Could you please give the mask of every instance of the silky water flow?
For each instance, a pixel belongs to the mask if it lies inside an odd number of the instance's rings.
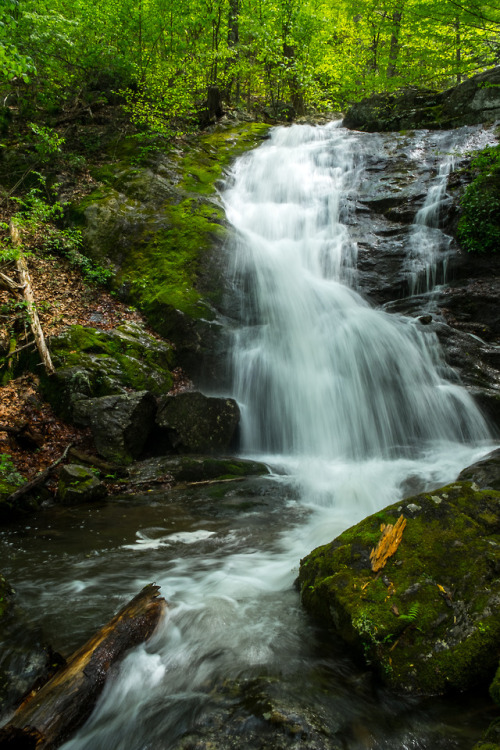
[[[369,136],[349,132],[334,124],[322,127],[300,126],[273,129],[270,139],[235,163],[222,197],[235,233],[229,252],[231,285],[242,309],[234,325],[231,367],[235,394],[242,411],[242,452],[268,463],[272,474],[261,481],[251,503],[231,516],[231,524],[216,519],[176,535],[158,531],[138,531],[136,541],[108,553],[105,564],[85,559],[77,571],[82,591],[87,585],[84,571],[133,589],[155,578],[171,605],[164,624],[150,643],[132,651],[107,687],[91,718],[64,750],[139,750],[176,747],[182,734],[221,724],[220,747],[230,747],[231,715],[250,680],[280,687],[284,702],[309,715],[319,712],[331,736],[346,726],[367,726],[373,748],[435,748],[434,740],[422,720],[408,703],[366,689],[340,655],[321,650],[316,630],[301,610],[294,584],[300,558],[365,516],[400,498],[412,482],[416,490],[453,480],[461,469],[488,451],[491,442],[487,425],[466,390],[449,381],[436,337],[414,320],[373,309],[355,290],[357,249],[349,234],[350,211],[363,173],[363,154],[370,145]],[[353,733],[346,730],[342,748],[361,748]],[[245,731],[253,732],[256,718],[242,726],[239,747],[245,747]],[[452,736],[450,747],[465,747]],[[388,715],[400,717],[388,728]]]

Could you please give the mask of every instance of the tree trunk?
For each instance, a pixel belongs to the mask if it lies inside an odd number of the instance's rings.
[[[402,17],[402,10],[394,10],[392,17],[392,30],[389,57],[389,61],[387,69],[387,76],[388,78],[396,76],[396,65],[399,52],[399,40]]]
[[[164,599],[159,596],[159,586],[150,583],[139,594],[120,610],[118,614],[68,660],[66,666],[56,673],[35,695],[31,696],[20,706],[7,726],[0,731],[0,749],[5,750],[47,750],[59,747],[88,718],[103,687],[111,667],[117,663],[129,649],[148,639],[154,631],[167,605]]]
[[[12,243],[19,251],[19,256],[17,262],[17,266],[20,282],[26,302],[31,327],[39,353],[45,368],[47,375],[53,375],[55,371],[45,340],[38,316],[27,264],[21,249],[21,241],[18,229],[11,220],[10,225],[10,231]]]

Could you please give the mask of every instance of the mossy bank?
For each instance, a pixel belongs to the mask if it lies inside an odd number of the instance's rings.
[[[239,155],[255,146],[266,136],[269,126],[262,123],[245,123],[231,126],[227,124],[216,126],[211,132],[194,137],[168,153],[152,152],[141,165],[134,164],[138,157],[137,141],[125,142],[118,151],[120,160],[95,170],[94,174],[102,186],[73,207],[72,218],[82,225],[86,251],[92,260],[113,270],[112,288],[120,298],[140,309],[157,332],[175,342],[178,361],[189,369],[196,369],[195,356],[202,357],[210,339],[210,324],[217,316],[224,290],[221,270],[224,264],[222,249],[227,235],[224,213],[217,192],[217,187],[231,161]]]

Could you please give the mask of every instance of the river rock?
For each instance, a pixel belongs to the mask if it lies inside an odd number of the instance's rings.
[[[77,401],[74,405],[74,422],[80,426],[90,426],[97,451],[104,457],[118,464],[127,464],[139,457],[153,426],[156,412],[156,401],[153,395],[146,390],[128,394],[101,397]]]
[[[434,91],[430,89],[409,88],[401,92],[376,94],[353,105],[346,114],[343,123],[345,127],[368,132],[395,131],[420,128],[441,129],[481,123],[488,121],[492,122],[500,116],[500,66],[474,76],[460,84],[443,92]]]
[[[79,465],[73,464],[67,464],[60,470],[57,494],[57,498],[60,503],[64,505],[73,505],[83,503],[93,502],[103,499],[107,494],[107,490],[105,486],[96,476],[91,470]]]
[[[500,491],[500,449],[497,449],[479,461],[463,470],[458,478],[461,481],[468,481],[473,482],[482,489],[492,489]],[[499,697],[500,695],[500,680],[499,682]]]
[[[44,640],[41,630],[31,623],[27,615],[17,604],[14,591],[4,577],[0,573],[0,720],[6,719],[9,711],[13,708],[36,686],[46,681],[63,661],[61,657],[53,652],[51,648]]]
[[[156,423],[168,438],[172,449],[182,453],[226,453],[235,447],[240,417],[239,407],[233,399],[208,397],[197,391],[187,391],[174,396],[167,395],[159,401]]]
[[[250,476],[256,476],[268,474],[268,469],[264,464],[239,458],[220,458],[212,456],[193,456],[180,455],[176,456],[162,456],[150,458],[136,462],[129,468],[129,484],[138,485],[171,481],[178,483],[206,482],[219,480],[238,479]]]
[[[383,680],[393,688],[406,693],[440,694],[450,690],[462,690],[493,674],[498,664],[497,648],[500,635],[500,493],[493,490],[481,490],[471,482],[457,482],[432,492],[420,494],[389,506],[346,531],[330,543],[316,549],[301,561],[299,578],[302,601],[307,610],[332,627],[377,670]],[[394,524],[402,515],[406,522],[401,542],[378,575],[371,569],[370,554],[380,540],[382,525]]]

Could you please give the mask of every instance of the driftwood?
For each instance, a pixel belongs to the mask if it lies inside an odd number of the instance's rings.
[[[22,497],[46,481],[55,468],[65,459],[72,445],[70,443],[66,448],[61,456],[48,467],[37,475],[31,480],[27,482],[6,498],[6,502],[10,504],[14,504]]]
[[[0,749],[5,750],[46,750],[59,747],[88,718],[103,687],[111,667],[117,663],[129,649],[148,639],[156,628],[167,605],[166,601],[159,595],[159,586],[150,583],[88,642],[68,659],[66,666],[56,673],[35,695],[31,696],[20,706],[7,726],[0,731]]]
[[[19,248],[19,255],[16,263],[24,298],[26,302],[31,327],[39,353],[45,368],[47,374],[51,375],[55,373],[55,369],[48,350],[40,323],[37,311],[26,260],[21,250],[21,242],[19,231],[12,221],[10,223],[10,233],[13,246]]]

